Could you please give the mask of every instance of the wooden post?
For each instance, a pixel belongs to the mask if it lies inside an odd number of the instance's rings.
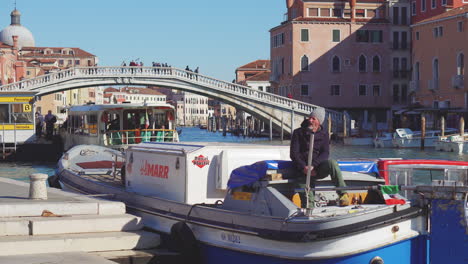
[[[346,138],[347,136],[347,119],[345,114],[343,114],[343,138]]]
[[[424,150],[425,136],[426,120],[423,112],[421,115],[421,150]]]
[[[272,119],[270,116],[270,124],[269,122],[270,126],[270,141],[272,141],[272,136],[273,138],[272,133]]]
[[[441,116],[441,122],[440,120],[441,124],[441,136],[445,136],[445,117],[443,116]]]
[[[462,115],[460,118],[460,135],[463,139],[464,133],[464,127],[465,125],[464,118]]]
[[[332,123],[331,116],[329,113],[328,118],[328,133],[330,138],[331,138],[332,132]]]

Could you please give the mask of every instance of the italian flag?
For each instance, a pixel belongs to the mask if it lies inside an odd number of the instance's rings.
[[[380,189],[386,204],[389,205],[401,204],[405,204],[406,200],[400,195],[397,193],[401,190],[400,189],[398,185],[382,185],[384,186],[380,186]]]
[[[146,110],[145,123],[145,127],[147,130],[150,124],[149,123],[149,121],[148,113]]]

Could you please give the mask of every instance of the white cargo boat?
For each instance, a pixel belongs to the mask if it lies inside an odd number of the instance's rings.
[[[142,143],[128,147],[124,157],[117,151],[97,146],[78,146],[65,153],[59,162],[57,170],[61,184],[68,189],[87,194],[105,194],[110,199],[124,201],[129,211],[141,216],[148,227],[164,234],[170,234],[172,241],[176,241],[184,256],[193,262],[200,258],[205,263],[339,263],[395,263],[410,264],[423,263],[428,258],[425,249],[428,240],[428,211],[424,199],[435,198],[416,195],[411,191],[406,193],[417,203],[391,194],[387,200],[380,197],[377,185],[385,180],[389,184],[413,184],[412,176],[418,172],[443,171],[441,180],[460,182],[455,192],[462,192],[462,196],[468,192],[467,185],[468,162],[392,160],[354,160],[343,166],[361,162],[362,168],[353,167],[344,176],[350,196],[357,197],[354,205],[342,207],[334,205],[335,197],[322,191],[335,191],[333,187],[316,190],[316,207],[312,209],[301,209],[290,199],[295,190],[290,187],[294,173],[288,160],[289,146],[237,145],[218,143]],[[282,179],[272,180],[265,177],[270,169],[281,175]]]

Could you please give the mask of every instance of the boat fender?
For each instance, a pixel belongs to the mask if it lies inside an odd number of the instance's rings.
[[[172,250],[179,252],[181,256],[185,263],[201,263],[201,259],[199,245],[192,231],[186,222],[178,222],[171,227],[170,235]]]
[[[384,263],[383,259],[378,256],[374,257],[372,260],[371,258],[370,264],[384,264]]]
[[[54,188],[61,189],[61,186],[59,182],[59,176],[55,174],[55,175],[48,177],[47,181],[48,181],[49,186]]]

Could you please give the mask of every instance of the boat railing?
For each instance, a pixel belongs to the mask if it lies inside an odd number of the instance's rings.
[[[131,129],[129,130],[111,130],[106,132],[104,140],[105,145],[112,146],[132,144],[137,144],[143,142],[147,142],[151,141],[154,142],[178,142],[178,134],[176,130],[170,129]]]

